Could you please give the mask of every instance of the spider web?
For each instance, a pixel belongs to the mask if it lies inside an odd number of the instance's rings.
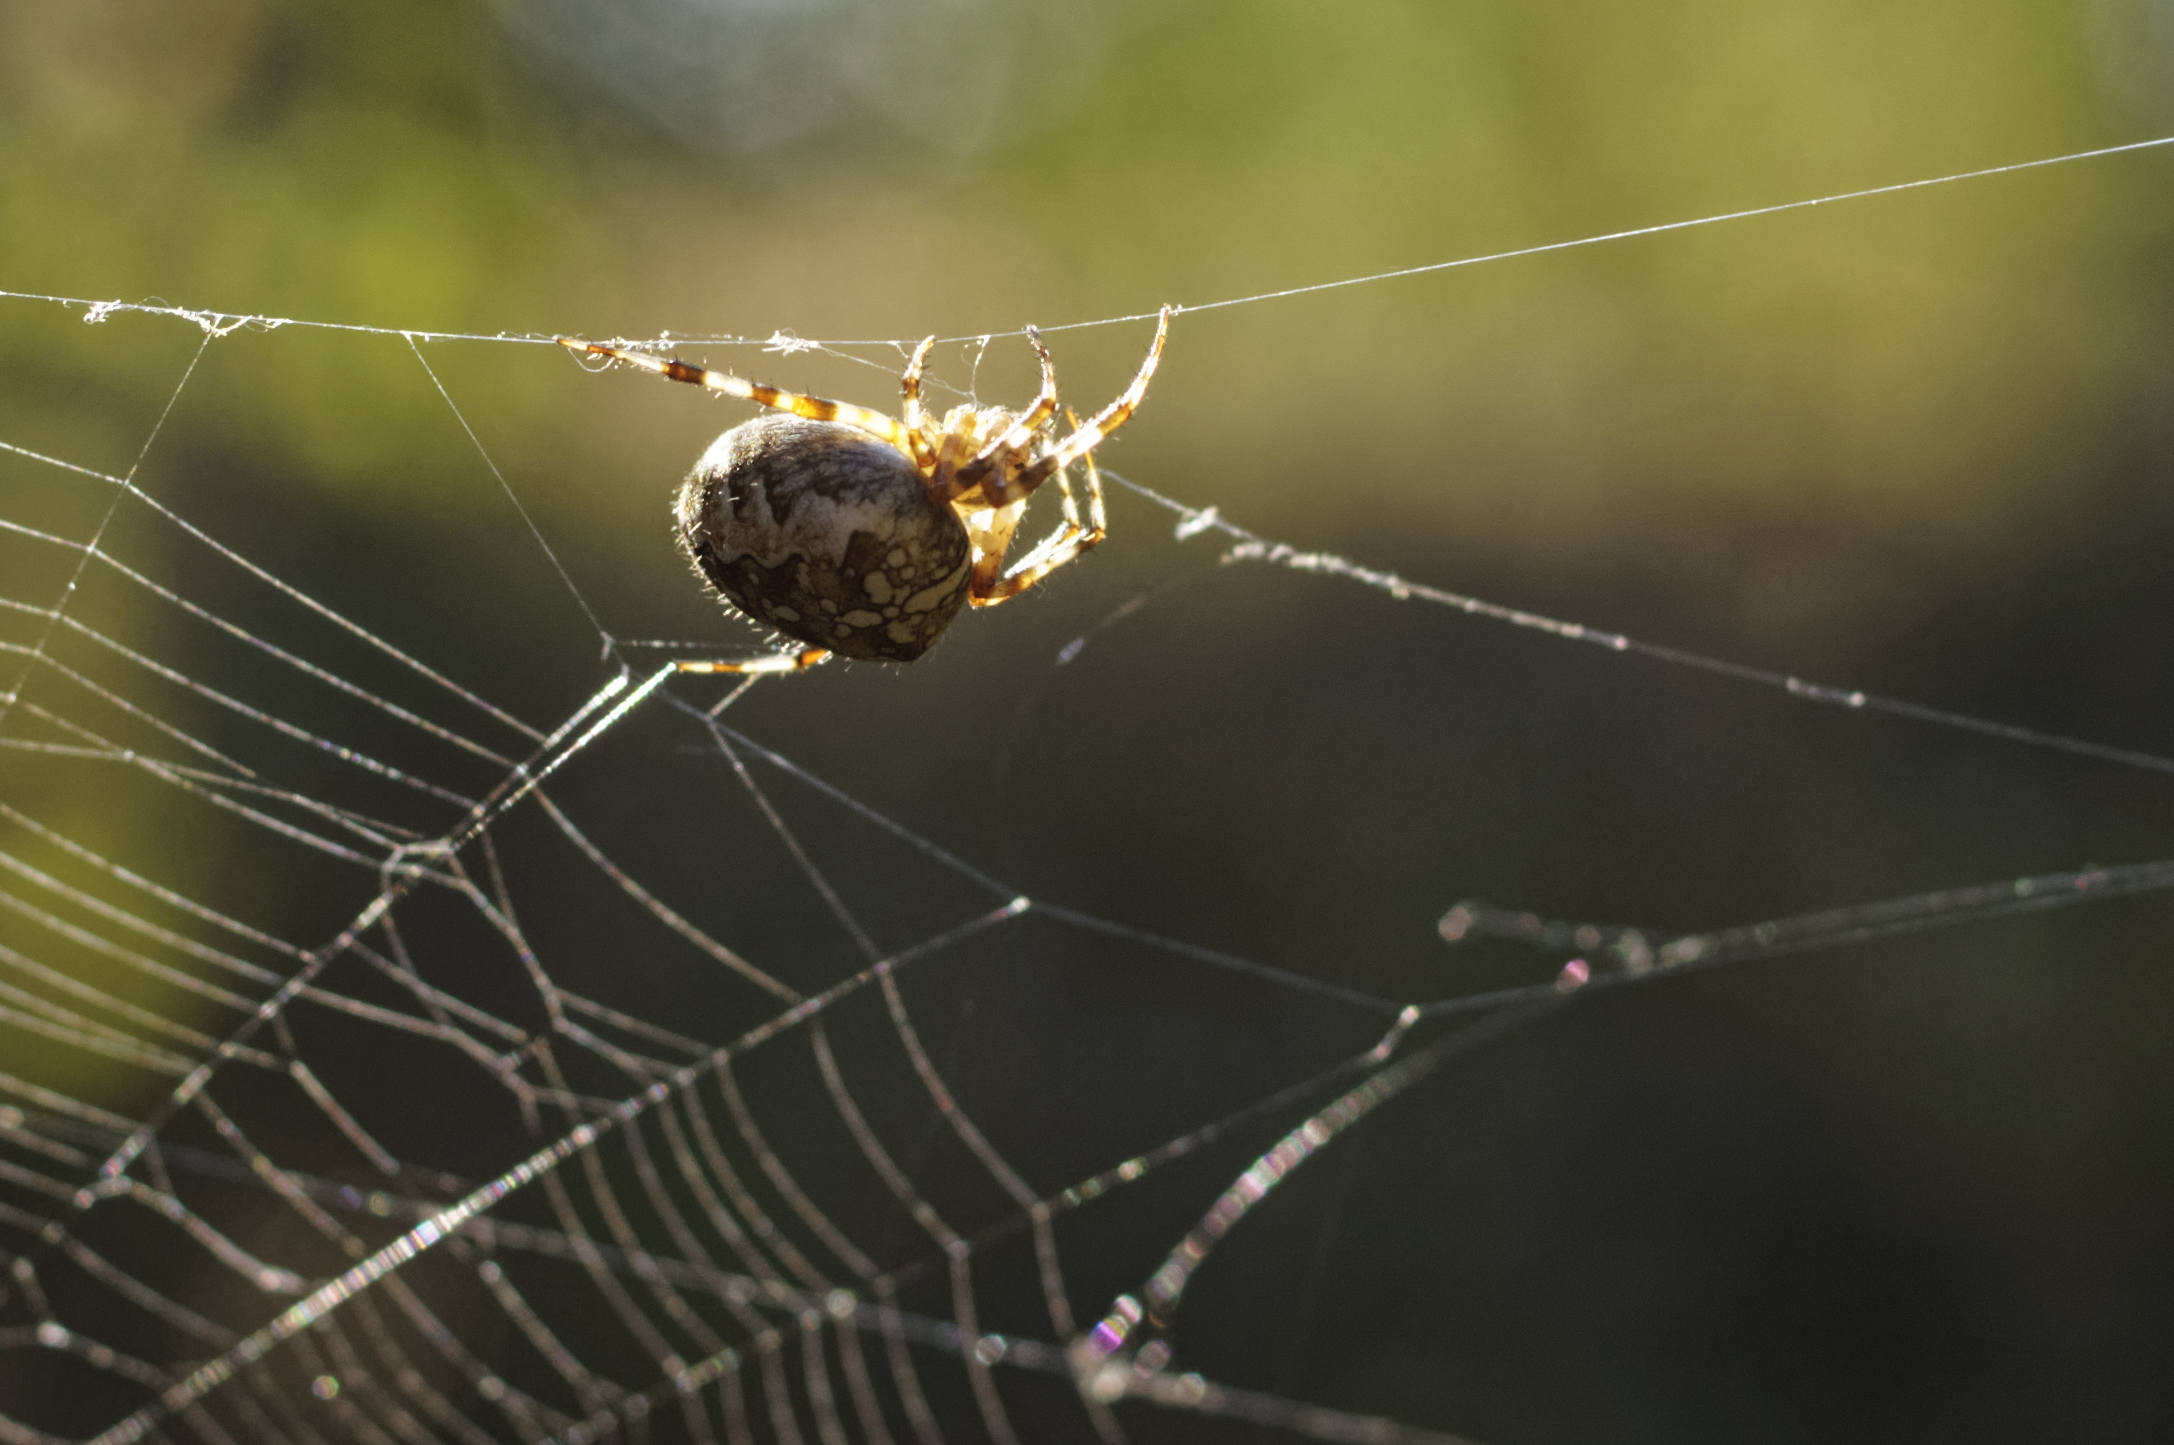
[[[1619,1000],[1660,998],[1655,981],[1813,951],[1892,961],[1932,931],[2167,889],[2174,860],[2009,873],[1678,931],[1564,920],[1444,895],[1426,915],[1426,965],[1403,973],[1337,957],[1305,967],[1203,945],[1142,890],[1138,910],[1083,905],[1042,859],[963,829],[892,779],[934,771],[969,795],[1008,784],[1019,762],[932,742],[947,719],[885,718],[882,672],[842,670],[728,687],[674,677],[658,646],[615,636],[601,592],[519,512],[521,559],[545,558],[585,622],[507,622],[492,568],[428,566],[356,537],[289,536],[225,505],[177,438],[195,392],[290,338],[406,348],[449,423],[441,439],[518,512],[525,491],[471,415],[493,372],[460,373],[452,338],[10,294],[13,311],[65,317],[100,365],[168,365],[175,381],[123,459],[51,452],[28,417],[2,438],[0,784],[0,1439],[886,1441],[1267,1438],[1417,1442],[1463,1438],[1458,1393],[1486,1387],[1380,1344],[1400,1316],[1377,1300],[1337,1374],[1304,1332],[1362,1283],[1410,1263],[1442,1200],[1410,1171],[1502,1076],[1458,1070],[1508,1054],[1545,1061],[1538,1037],[1589,1017],[1628,1031]],[[2067,767],[2170,772],[2174,759],[1742,665],[1505,606],[1289,543],[1115,473],[1119,538],[1167,580],[1111,594],[1100,624],[1042,652],[1038,676],[1121,693],[1110,639],[1159,614],[1205,629],[1245,586],[1303,586],[1307,613],[1434,650],[1457,689],[1543,668],[1554,692],[1602,709],[1749,693],[1777,733],[1859,714]],[[1309,1183],[1372,1138],[1419,1221],[1376,1243],[1382,1212]],[[429,587],[467,649],[390,633],[370,610],[386,587]],[[1107,759],[1051,759],[1049,835]],[[849,748],[809,744],[795,720],[831,708],[862,718]],[[1276,846],[1317,854],[1368,846],[1295,816]],[[896,370],[892,341],[781,344]],[[1394,915],[1402,899],[1334,899],[1349,915]],[[518,675],[513,699],[462,680]]]

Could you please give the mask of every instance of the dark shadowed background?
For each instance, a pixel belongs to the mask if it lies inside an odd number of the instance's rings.
[[[1224,559],[1232,539],[1114,483],[1108,545],[908,668],[837,666],[753,687],[722,719],[908,832],[888,834],[775,773],[766,795],[881,949],[905,948],[987,904],[929,846],[1033,898],[1142,931],[1142,944],[1027,917],[916,974],[917,1022],[964,1107],[1038,1192],[1239,1111],[1376,1039],[1388,1021],[1291,981],[1402,1004],[1548,979],[1563,955],[1443,943],[1436,920],[1461,898],[1667,934],[2174,853],[2174,567],[2174,152],[2155,150],[1178,316],[1146,406],[1100,458],[1119,477],[1292,547],[1652,642],[2153,756],[2129,767],[1807,698],[1493,621],[1347,579]],[[1035,384],[1021,324],[1060,328],[2146,139],[2174,131],[2174,11],[2159,0],[1810,1],[1794,6],[1107,0],[14,4],[0,23],[0,443],[134,481],[191,523],[513,715],[551,727],[617,670],[598,638],[759,648],[690,578],[666,531],[671,485],[740,406],[531,346],[294,326],[233,331],[34,299],[118,300],[416,332],[712,338],[686,353],[778,384],[892,408],[902,341],[939,334],[942,395],[1019,404]],[[1177,1368],[1277,1396],[1493,1442],[2169,1438],[2174,1337],[2174,901],[2150,893],[1596,993],[1453,1058],[1297,1172],[1209,1258],[1171,1336]],[[568,766],[553,792],[631,875],[809,994],[867,962],[699,727],[649,705]],[[175,889],[309,945],[336,934],[376,886],[192,802],[16,747],[0,756],[0,799]],[[578,892],[594,869],[546,856],[533,807],[497,836],[554,973],[719,1046],[769,1016]],[[1088,1320],[1139,1282],[1302,1103],[1064,1226],[1071,1303]],[[537,1147],[427,1064],[323,1039],[320,1068],[405,1120],[404,1158],[480,1183]],[[87,1436],[149,1396],[34,1339],[44,1313],[17,1277],[0,1295],[0,1426]],[[163,583],[338,672],[355,658],[121,512],[110,538]],[[216,656],[166,613],[86,594],[76,617],[238,695],[280,685],[262,656]],[[85,537],[108,500],[22,453],[0,453],[0,520]],[[0,1071],[140,1120],[159,1100],[21,1031],[0,1033]],[[1151,321],[1049,332],[1066,398],[1096,407],[1133,374]],[[781,1139],[841,1133],[806,1058],[782,1053],[741,1080]],[[928,1199],[966,1173],[902,1069],[892,1122]],[[1308,1439],[1311,1433],[1131,1403],[1117,1417],[1140,1440]],[[251,1129],[285,1167],[341,1173],[321,1116],[264,1109]],[[1094,1438],[1060,1385],[1005,1377],[1025,1439]],[[155,710],[247,762],[273,745],[198,693]],[[68,565],[10,541],[0,592],[48,610],[68,596]],[[0,1173],[0,1250],[27,1259],[54,1197]],[[18,615],[0,681],[56,710],[72,684],[17,660],[43,623]],[[405,940],[459,969],[471,920],[416,904]],[[897,1052],[880,1006],[835,1010],[844,1058]],[[253,1243],[312,1279],[346,1266],[268,1222]],[[0,960],[66,952],[33,917],[1,913]],[[990,1284],[990,1325],[1033,1334],[1035,1295]],[[955,1378],[932,1386],[950,1439],[984,1428]],[[590,1365],[635,1389],[653,1362],[601,1342]],[[1173,954],[1176,940],[1281,971],[1266,981]],[[239,1327],[269,1311],[209,1293],[192,1305]],[[896,1221],[867,1227],[903,1260],[929,1243]],[[193,1004],[150,990],[140,1006],[187,1024]],[[671,693],[707,707],[725,686],[684,679]],[[0,740],[43,736],[18,706]]]

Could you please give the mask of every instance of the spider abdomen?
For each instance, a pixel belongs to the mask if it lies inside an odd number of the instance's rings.
[[[970,539],[952,507],[935,499],[910,457],[882,441],[844,424],[769,414],[724,432],[705,452],[680,490],[675,509],[680,543],[702,576],[738,610],[787,637],[854,659],[910,661],[926,652],[968,599],[971,567]]]

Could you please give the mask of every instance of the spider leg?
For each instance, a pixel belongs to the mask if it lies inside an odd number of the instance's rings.
[[[823,649],[807,648],[794,653],[768,654],[742,662],[702,661],[679,661],[674,664],[678,672],[700,674],[762,674],[795,672],[815,666],[827,660],[832,654]]]
[[[1083,455],[1087,469],[1088,519],[1083,523],[1065,471],[1055,473],[1065,520],[1061,526],[1004,575],[983,585],[978,575],[968,601],[976,608],[996,605],[1020,594],[1105,539],[1108,530],[1103,490],[1091,450]],[[1067,409],[1068,422],[1076,429],[1079,419]]]
[[[931,465],[923,472],[929,492],[936,501],[953,504],[964,522],[971,512],[982,508],[961,506],[958,500],[968,489],[958,478],[958,472],[966,462],[961,452],[972,443],[971,431],[948,428],[936,436]]]
[[[892,417],[854,404],[800,394],[674,359],[660,358],[611,346],[559,337],[556,342],[569,350],[605,356],[668,379],[696,385],[815,421],[834,421],[849,425],[912,455],[902,424]]]
[[[968,534],[973,562],[968,587],[968,603],[976,607],[987,605],[982,598],[1003,585],[1002,573],[1005,555],[1022,518],[1026,503],[1021,501],[1002,506],[953,504]]]
[[[903,399],[902,421],[909,444],[908,449],[918,468],[926,475],[934,470],[935,451],[927,436],[927,419],[920,399],[920,381],[925,360],[936,339],[932,334],[923,340],[915,350],[901,378],[901,388]]]
[[[1000,503],[1028,495],[1046,479],[1087,454],[1127,421],[1140,403],[1154,373],[1165,342],[1172,307],[1165,305],[1161,310],[1155,337],[1139,372],[1123,392],[1091,420],[1051,447],[1043,456],[1013,476],[984,479],[984,491],[993,502]]]
[[[1057,403],[1056,379],[1052,360],[1037,328],[1030,325],[1023,328],[1039,357],[1042,381],[1036,400],[1008,429],[992,440],[958,472],[958,482],[962,491],[977,485],[985,478],[1000,455],[1006,452],[1023,452],[1055,411]]]

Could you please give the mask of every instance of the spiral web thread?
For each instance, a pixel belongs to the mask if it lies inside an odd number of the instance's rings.
[[[19,1383],[0,1397],[0,1440],[430,1440],[1017,1441],[1068,1430],[1113,1442],[1171,1415],[1255,1423],[1312,1440],[1445,1441],[1440,1431],[1226,1384],[1183,1368],[1182,1303],[1196,1273],[1293,1172],[1453,1058],[1596,991],[1702,968],[2169,886],[2174,861],[2028,877],[1671,939],[1460,903],[1441,920],[1444,939],[1511,938],[1568,961],[1537,985],[1430,1000],[1376,998],[1032,897],[870,808],[609,646],[601,680],[552,720],[525,719],[408,654],[169,507],[139,476],[202,359],[263,320],[72,302],[90,323],[127,309],[194,321],[204,334],[126,473],[0,441],[10,506],[0,518],[0,777],[0,1251],[0,1360]],[[1059,1177],[1027,1173],[958,1100],[915,1018],[931,978],[1005,952],[1030,928],[1075,934],[1313,1001],[1348,1020],[1341,1054],[1294,1061],[1239,1103],[1187,1109],[1177,1128]],[[699,907],[704,871],[624,862],[582,769],[643,776],[722,778],[757,847],[804,886],[838,944],[766,969],[725,937],[728,910]],[[1226,564],[1291,567],[1547,635],[1778,689],[1810,703],[1877,711],[2156,772],[2174,761],[1808,683],[1492,604],[1279,543],[1134,485],[1175,515],[1179,537],[1217,536]],[[1084,1302],[1063,1238],[1071,1221],[1118,1207],[1234,1139],[1257,1153],[1235,1177],[1181,1179],[1184,1227],[1144,1253],[1136,1280]],[[199,897],[84,819],[157,815],[167,836],[235,832],[266,890]],[[855,902],[842,836],[928,875],[926,917],[870,921]],[[703,980],[723,1000],[692,1016],[670,988],[612,988],[614,971]],[[829,1124],[827,1164],[809,1162],[808,1100]],[[614,958],[596,958],[586,916],[606,917]],[[29,784],[60,776],[87,805]],[[444,1167],[448,1135],[472,1169]]]

